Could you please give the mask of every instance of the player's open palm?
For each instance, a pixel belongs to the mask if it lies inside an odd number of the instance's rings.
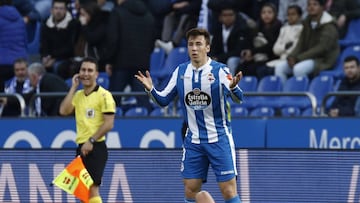
[[[143,85],[146,89],[146,90],[150,91],[153,85],[151,77],[149,71],[146,71],[145,74],[147,75],[145,75],[140,71],[137,72],[139,73],[134,76],[143,84]]]

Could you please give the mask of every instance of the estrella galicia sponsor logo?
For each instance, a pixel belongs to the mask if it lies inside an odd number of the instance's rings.
[[[185,103],[190,107],[195,110],[202,110],[206,108],[210,105],[211,101],[211,97],[206,93],[202,91],[198,88],[195,88],[190,92],[186,94],[185,99]]]

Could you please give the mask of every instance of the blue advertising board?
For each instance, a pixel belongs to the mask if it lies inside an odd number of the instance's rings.
[[[311,118],[282,119],[284,118],[262,119],[255,118],[251,119],[233,119],[232,124],[232,130],[236,148],[302,148],[325,149],[360,149],[360,131],[358,125],[360,118]],[[0,137],[0,148],[51,148],[55,149],[62,148],[73,148],[77,146],[74,141],[76,135],[75,122],[73,118],[41,118],[37,119],[0,119],[1,136]],[[136,118],[132,119],[124,118],[121,119],[116,119],[114,128],[107,135],[107,144],[109,148],[118,149],[133,148],[137,149],[156,148],[165,148],[170,149],[182,147],[182,137],[181,132],[182,120],[178,118]]]
[[[53,118],[47,119],[42,118],[38,119],[0,119],[1,129],[0,146],[4,148],[72,148],[76,146],[75,141],[76,131],[74,119],[70,118]],[[135,118],[137,119],[116,119],[114,127],[107,135],[107,144],[109,148],[180,148],[182,144],[182,136],[181,134],[182,120],[174,118],[158,118],[146,119]],[[233,131],[235,143],[237,147],[263,147],[265,143],[265,120],[261,119],[246,119],[233,123]]]
[[[349,118],[334,119],[330,118],[304,119],[269,119],[266,126],[267,132],[267,140],[266,147],[271,148],[303,148],[326,149],[360,149],[360,136],[359,119]]]
[[[297,202],[301,203],[316,202],[332,203],[349,202],[360,202],[360,186],[358,181],[360,164],[358,160],[360,151],[330,150],[260,150],[256,149],[248,150],[237,150],[237,167],[239,176],[237,180],[238,190],[243,203],[290,203]],[[182,150],[164,149],[128,150],[122,149],[120,150],[109,150],[109,158],[100,189],[103,202],[114,203],[124,202],[129,203],[162,203],[183,202],[183,185],[180,174],[180,162]],[[74,157],[74,150],[38,149],[27,149],[18,150],[12,149],[10,150],[0,150],[0,202],[72,203],[79,202],[72,196],[51,185],[52,181]],[[210,168],[207,182],[202,189],[208,190],[214,197],[216,202],[223,202],[220,192],[213,173]]]

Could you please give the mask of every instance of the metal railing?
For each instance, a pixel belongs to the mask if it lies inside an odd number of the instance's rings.
[[[326,104],[328,100],[329,99],[333,96],[360,96],[360,91],[339,91],[335,92],[330,92],[325,95],[322,101],[320,109],[320,115],[322,116],[326,116]]]
[[[308,92],[246,92],[245,91],[244,96],[295,96],[299,97],[302,96],[306,96],[309,100],[311,104],[312,111],[312,115],[315,116],[316,116],[316,112],[317,102],[316,98],[312,93]]]
[[[66,96],[68,92],[47,92],[45,93],[36,93],[30,98],[29,105],[29,116],[34,117],[35,117],[35,113],[36,114],[34,109],[36,98],[40,97],[64,97]],[[147,96],[147,93],[145,92],[111,92],[113,96]]]
[[[22,95],[17,93],[0,93],[0,97],[15,97],[18,101],[20,105],[20,113],[21,111],[20,115],[21,117],[25,117],[26,116],[25,113],[26,104],[24,99]],[[0,115],[1,117],[1,113]]]
[[[305,96],[309,99],[313,113],[313,116],[317,115],[316,114],[317,101],[314,95],[308,92],[246,92],[245,91],[244,96]],[[35,106],[34,103],[37,97],[62,97],[66,96],[67,92],[58,92],[54,93],[37,93],[32,96],[29,103],[29,116],[35,116],[35,113],[33,107]],[[111,92],[114,97],[119,96],[147,96],[147,92]],[[177,113],[176,105],[174,105],[172,113],[173,112]]]

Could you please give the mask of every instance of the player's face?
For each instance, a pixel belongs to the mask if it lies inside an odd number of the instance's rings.
[[[210,50],[210,45],[206,43],[205,37],[203,36],[190,36],[187,43],[188,53],[193,65],[196,67],[199,67],[203,65],[207,62],[208,56],[207,58],[207,54]]]
[[[96,85],[96,80],[98,76],[98,71],[96,70],[96,66],[94,63],[88,62],[83,62],[80,68],[79,74],[79,78],[81,81],[84,87],[90,87]]]

